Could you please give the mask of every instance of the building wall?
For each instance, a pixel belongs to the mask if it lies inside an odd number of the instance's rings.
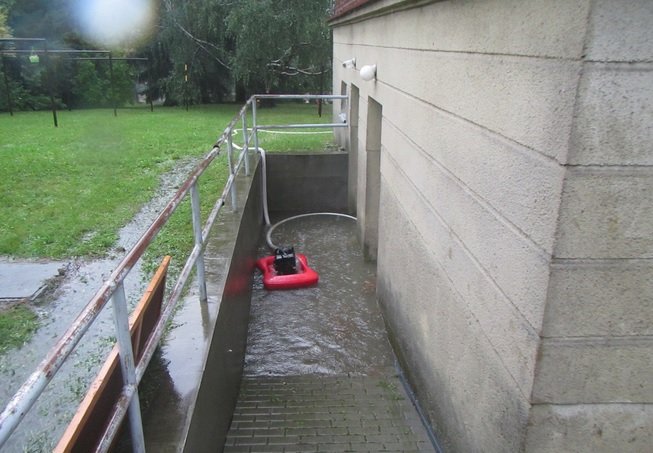
[[[653,443],[653,276],[653,2],[642,0],[619,2],[601,0],[592,2],[587,22],[583,57],[565,168],[565,177],[556,230],[552,265],[532,397],[533,402],[526,445],[529,451],[555,452],[570,445],[589,451],[647,451]]]
[[[653,441],[652,339],[653,303],[653,179],[653,131],[653,1],[484,0],[425,2],[382,0],[371,2],[334,19],[334,93],[353,86],[359,93],[355,133],[348,141],[356,144],[357,179],[350,181],[363,242],[377,239],[365,237],[366,225],[378,222],[378,294],[395,346],[439,439],[449,451],[540,451],[583,450],[591,437],[596,451],[637,450]],[[366,208],[369,178],[368,107],[376,102],[382,107],[380,159],[380,199],[378,215]],[[377,79],[366,83],[358,76],[361,66],[377,64]],[[357,68],[344,68],[341,63],[355,57]]]

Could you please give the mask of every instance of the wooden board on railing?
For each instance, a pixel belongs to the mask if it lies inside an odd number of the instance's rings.
[[[63,435],[54,451],[59,453],[68,452],[83,452],[94,451],[109,422],[114,407],[122,391],[123,382],[117,345],[115,346],[105,362]],[[138,365],[143,354],[145,346],[159,319],[165,290],[166,276],[171,257],[166,256],[163,260],[130,318],[130,330],[135,364]]]

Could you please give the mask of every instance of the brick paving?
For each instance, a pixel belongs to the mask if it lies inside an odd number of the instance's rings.
[[[396,375],[391,370],[383,376],[348,376],[314,375],[269,377],[244,377],[238,402],[223,452],[320,452],[327,451],[350,452],[434,452],[427,433]]]
[[[359,247],[355,247],[355,224],[334,222],[324,226],[324,219],[314,223],[291,223],[283,235],[286,243],[302,244],[302,248],[319,267],[320,282],[317,288],[292,291],[265,291],[259,279],[253,289],[245,368],[237,404],[223,450],[227,453],[240,452],[435,452],[433,444],[398,376],[392,352],[374,290],[376,277],[374,268],[363,260]],[[342,263],[346,263],[347,272],[343,272]],[[293,233],[292,227],[301,233]]]

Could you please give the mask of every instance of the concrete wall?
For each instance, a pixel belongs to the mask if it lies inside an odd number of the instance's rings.
[[[204,353],[201,378],[198,386],[190,397],[193,401],[186,423],[184,443],[175,450],[194,453],[221,451],[230,425],[239,390],[245,354],[253,272],[262,224],[262,212],[260,192],[260,167],[253,177],[240,176],[237,180],[238,194],[238,212],[221,214],[219,228],[215,227],[207,247],[207,275],[211,288],[218,292],[219,310],[215,323],[208,328],[209,345],[205,351],[189,351],[189,353]]]
[[[347,169],[348,155],[344,153],[327,153],[279,154],[275,153],[267,155],[268,202],[270,211],[291,212],[347,212]]]
[[[547,301],[543,318],[542,335],[532,397],[533,402],[526,445],[530,451],[554,452],[572,446],[591,451],[647,451],[653,443],[653,248],[653,2],[643,0],[622,2],[592,1],[585,29],[584,53],[571,126],[563,189],[557,223]]]
[[[360,92],[356,132],[348,141],[356,150],[355,208],[363,231],[367,218],[367,123],[370,101],[381,104],[380,204],[378,218],[378,294],[397,350],[438,436],[448,451],[587,451],[590,439],[593,451],[638,451],[653,442],[653,335],[653,283],[653,153],[651,149],[653,110],[653,1],[496,0],[421,2],[379,0],[334,21],[334,92],[340,92],[343,82]],[[377,80],[365,83],[357,72],[365,64],[377,64]],[[356,57],[357,69],[343,68],[341,62]]]

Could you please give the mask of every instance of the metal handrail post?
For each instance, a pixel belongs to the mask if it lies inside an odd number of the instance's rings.
[[[252,107],[253,117],[253,130],[254,140],[255,150],[258,154],[259,148],[258,132],[257,123],[257,97],[255,94],[253,97]]]
[[[58,121],[56,107],[56,103],[54,97],[51,69],[51,62],[49,57],[49,53],[48,49],[47,40],[43,40],[44,46],[45,59],[46,67],[45,73],[46,77],[46,81],[48,88],[50,99],[51,107],[53,118],[54,127],[58,127]]]
[[[191,197],[192,216],[193,228],[195,240],[195,245],[200,248],[200,253],[197,258],[196,263],[196,267],[198,279],[198,283],[200,294],[200,302],[208,302],[205,274],[204,254],[203,252],[201,215],[199,193],[196,181],[191,187],[190,193]]]
[[[233,147],[233,140],[232,131],[230,130],[227,136],[227,140],[228,152],[227,151],[228,158],[228,162],[230,175],[235,178],[235,174],[232,157]],[[232,184],[230,189],[231,201],[231,207],[233,212],[237,211],[238,208],[237,203],[237,192],[236,185]]]
[[[249,145],[250,137],[248,133],[247,120],[247,109],[245,109],[242,118],[243,128],[244,142],[244,146],[243,153],[245,153],[245,175],[248,176],[250,175],[249,154]],[[254,101],[252,110],[254,119],[255,117],[255,103]]]
[[[125,386],[133,386],[135,390],[130,402],[128,411],[131,435],[134,452],[145,453],[145,446],[139,399],[137,387],[138,383],[136,378],[133,349],[129,327],[129,317],[126,297],[123,283],[121,282],[116,288],[112,296],[112,301],[118,346],[123,378],[123,382]]]

